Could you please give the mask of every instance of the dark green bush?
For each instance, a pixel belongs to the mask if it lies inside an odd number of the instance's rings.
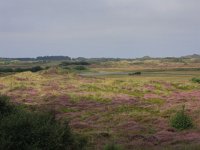
[[[81,150],[85,148],[86,142],[85,138],[83,138],[77,135],[76,136],[72,133],[70,128],[66,122],[62,123],[56,120],[55,121],[55,117],[48,113],[34,112],[29,111],[10,104],[7,101],[6,97],[1,96],[0,99],[1,109],[0,107],[1,112],[0,127],[0,149],[5,150],[14,150],[12,149],[19,150]],[[14,109],[17,111],[12,111]]]
[[[130,73],[128,74],[130,75],[141,75],[141,72],[132,72]]]
[[[196,83],[200,83],[200,78],[192,78],[192,81]]]
[[[5,72],[3,73],[7,72],[5,73],[9,72],[11,72],[15,71],[11,68],[0,68],[0,72]]]
[[[84,66],[77,66],[73,68],[76,70],[86,70],[88,69]]]
[[[0,72],[8,73],[9,71],[9,73],[12,72],[23,72],[27,71],[36,72],[43,70],[43,68],[39,66],[34,66],[36,67],[26,68],[0,68]]]
[[[178,111],[173,117],[172,115],[170,122],[172,127],[177,128],[175,129],[181,130],[188,129],[193,127],[192,119],[185,113],[185,107],[183,106],[182,110]]]
[[[90,63],[89,62],[81,61],[70,61],[66,62],[63,62],[59,65],[62,66],[76,65],[90,65]]]
[[[43,68],[39,66],[34,66],[36,67],[26,68],[18,68],[14,69],[14,72],[23,72],[27,71],[36,72],[43,70]]]
[[[36,67],[33,67],[29,70],[32,72],[37,72],[43,70],[43,68],[39,66],[34,66]]]
[[[4,116],[8,115],[14,111],[16,109],[8,102],[9,98],[6,96],[0,95],[0,119]]]

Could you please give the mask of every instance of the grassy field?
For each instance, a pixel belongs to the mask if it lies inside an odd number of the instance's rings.
[[[105,145],[113,142],[119,144],[125,149],[129,150],[136,149],[149,149],[149,145],[154,149],[197,149],[200,139],[200,84],[192,81],[193,77],[200,78],[199,63],[194,63],[190,61],[178,63],[160,60],[146,60],[144,61],[131,61],[105,62],[91,65],[84,71],[76,71],[72,69],[64,69],[58,66],[59,62],[50,62],[45,64],[41,64],[36,62],[15,62],[0,63],[0,67],[20,67],[41,65],[42,67],[50,66],[50,68],[37,72],[26,72],[7,74],[1,74],[0,81],[0,93],[11,97],[13,103],[25,103],[29,108],[36,107],[43,109],[50,109],[54,110],[58,119],[66,119],[70,121],[70,125],[74,131],[87,137],[89,141],[88,149],[102,150]],[[170,119],[177,111],[181,110],[183,105],[185,106],[185,111],[192,119],[194,126],[189,129],[181,131],[177,130],[170,125]],[[132,76],[127,73],[141,71],[141,75]]]

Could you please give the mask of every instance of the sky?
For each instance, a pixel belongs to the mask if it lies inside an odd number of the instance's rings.
[[[195,53],[200,54],[200,0],[0,0],[0,57],[30,57],[58,55],[63,55],[73,57],[109,57],[132,58],[146,56],[158,57],[173,56],[181,56]]]

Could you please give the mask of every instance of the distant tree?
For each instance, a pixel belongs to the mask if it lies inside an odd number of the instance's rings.
[[[37,57],[36,60],[50,61],[55,61],[58,60],[56,61],[63,60],[70,60],[72,59],[68,56],[39,56],[41,57]]]
[[[77,61],[65,61],[67,62],[63,62],[59,65],[62,66],[78,65],[90,65],[90,63],[89,62],[81,61],[75,62]]]

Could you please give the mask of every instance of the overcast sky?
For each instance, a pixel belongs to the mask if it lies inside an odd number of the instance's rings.
[[[33,57],[47,55],[67,55],[73,57],[135,57],[139,57],[147,55],[152,56],[178,56],[196,53],[200,53],[200,0],[0,0],[0,57]]]

